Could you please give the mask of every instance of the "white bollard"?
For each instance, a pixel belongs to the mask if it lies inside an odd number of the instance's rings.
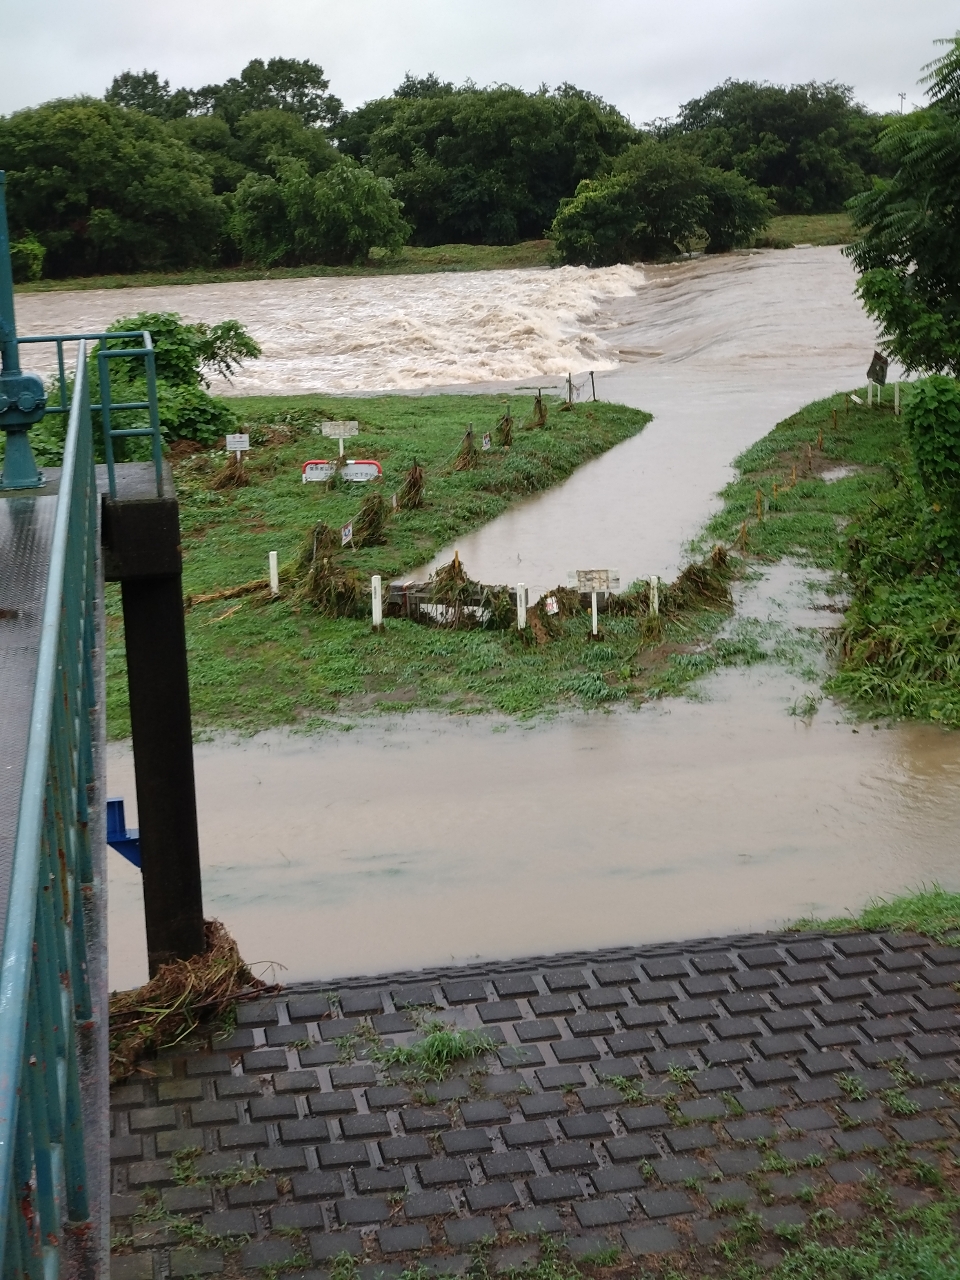
[[[371,579],[372,623],[373,629],[378,631],[382,629],[383,625],[382,606],[382,581],[380,575],[373,575]]]
[[[649,612],[651,616],[658,616],[659,610],[659,579],[657,575],[651,575],[649,582]]]
[[[591,592],[592,598],[592,634],[595,639],[598,635],[598,616],[597,591]]]
[[[278,554],[275,550],[268,553],[268,566],[270,589],[272,595],[275,596],[279,595],[279,585]]]
[[[528,596],[527,589],[523,583],[518,583],[516,590],[517,618],[517,626],[519,631],[523,631],[527,625],[527,621],[526,617]]]

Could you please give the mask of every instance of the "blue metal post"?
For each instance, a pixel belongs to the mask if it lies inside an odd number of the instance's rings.
[[[3,471],[0,477],[0,489],[23,489],[40,487],[44,482],[37,468],[28,439],[29,427],[44,416],[46,396],[42,381],[37,375],[22,372],[20,368],[13,298],[12,268],[5,196],[6,175],[0,170],[0,428],[7,433]]]

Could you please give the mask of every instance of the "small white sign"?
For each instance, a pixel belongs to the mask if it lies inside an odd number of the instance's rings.
[[[352,521],[341,527],[341,547],[345,546],[350,542],[352,542]]]
[[[491,435],[488,433],[484,433],[482,439],[482,448],[485,452],[491,449]]]
[[[576,587],[581,592],[590,592],[607,593],[620,590],[619,570],[602,569],[576,570]]]
[[[358,421],[330,421],[322,424],[322,434],[327,437],[341,439],[357,435],[359,431],[359,425]]]
[[[559,611],[559,606],[556,597],[552,595],[545,597],[545,610],[548,615],[556,615]]]
[[[368,459],[354,460],[347,459],[341,468],[340,473],[343,480],[354,482],[364,482],[378,478],[382,475],[382,468],[377,461]]]
[[[396,492],[392,494],[391,501],[392,509],[395,513],[399,510],[398,496]]]
[[[250,441],[249,434],[228,434],[226,437],[226,450],[229,452],[238,453],[250,450]]]
[[[336,463],[324,460],[311,460],[303,464],[302,471],[302,482],[323,482],[329,480],[336,470]]]

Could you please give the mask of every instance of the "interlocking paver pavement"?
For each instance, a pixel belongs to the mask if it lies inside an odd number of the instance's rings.
[[[566,1243],[575,1259],[617,1248],[635,1258],[711,1246],[747,1208],[769,1232],[803,1227],[826,1187],[841,1218],[857,1217],[865,1179],[887,1176],[895,1203],[907,1209],[931,1193],[883,1171],[891,1149],[952,1174],[960,1150],[960,1110],[951,1087],[960,1081],[960,949],[912,936],[783,934],[657,946],[301,987],[240,1004],[237,1031],[213,1052],[179,1052],[150,1063],[151,1076],[116,1087],[111,1097],[112,1213],[121,1244],[113,1262],[119,1280],[150,1280],[280,1268],[322,1280],[342,1252],[358,1258],[361,1280],[388,1279],[414,1263],[462,1276],[475,1248],[491,1246],[491,1271],[535,1262],[543,1231]],[[417,1081],[378,1064],[374,1046],[413,1043],[431,1017],[489,1035],[492,1049],[444,1082]]]

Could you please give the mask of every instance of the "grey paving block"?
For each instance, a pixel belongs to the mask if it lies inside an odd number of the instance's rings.
[[[509,1220],[512,1230],[520,1234],[539,1234],[543,1232],[550,1234],[561,1232],[565,1229],[557,1211],[553,1208],[546,1205],[534,1208],[517,1210],[509,1213]]]
[[[822,1180],[817,1173],[810,1171],[787,1175],[775,1175],[768,1178],[769,1185],[775,1196],[783,1198],[797,1196],[811,1189],[816,1189],[822,1185]]]
[[[280,1146],[257,1151],[257,1162],[263,1169],[279,1172],[290,1172],[306,1167],[304,1148]]]
[[[704,1125],[687,1126],[668,1130],[665,1135],[668,1144],[674,1152],[683,1152],[708,1148],[717,1145],[717,1139],[711,1128]]]
[[[724,1066],[716,1066],[695,1073],[693,1079],[694,1086],[699,1092],[707,1093],[721,1090],[726,1091],[737,1091],[743,1088],[742,1083],[731,1068]]]
[[[417,1007],[424,1007],[433,1005],[437,1003],[433,983],[420,983],[418,984],[408,984],[391,988],[390,993],[396,1008]]]
[[[636,1165],[620,1165],[594,1170],[589,1177],[598,1193],[604,1194],[634,1190],[644,1185],[644,1180]]]
[[[666,1013],[656,1005],[643,1005],[639,1008],[629,1007],[620,1010],[618,1014],[619,1019],[627,1028],[638,1028],[655,1027],[668,1022]]]
[[[158,1084],[157,1092],[159,1103],[181,1101],[198,1100],[203,1097],[203,1081],[199,1078],[189,1078],[187,1079],[179,1079],[161,1080]]]
[[[621,1056],[643,1052],[654,1049],[654,1041],[646,1031],[635,1029],[608,1036],[606,1040],[611,1053],[615,1056]]]
[[[843,1072],[850,1072],[852,1063],[843,1054],[836,1050],[825,1049],[802,1055],[798,1060],[798,1065],[808,1074],[813,1076]]]
[[[784,1113],[783,1122],[790,1128],[806,1132],[836,1128],[836,1118],[822,1108],[815,1107],[801,1108]]]
[[[570,996],[562,993],[552,993],[547,995],[539,995],[530,1000],[530,1005],[536,1017],[553,1016],[576,1012],[576,1007]]]
[[[671,1067],[695,1069],[700,1065],[697,1060],[689,1051],[681,1049],[667,1049],[662,1051],[645,1054],[646,1060],[651,1071],[658,1074],[663,1074],[669,1071]]]
[[[506,975],[498,975],[493,978],[493,985],[498,994],[502,997],[515,996],[530,996],[538,994],[538,986],[532,974],[528,973],[519,973]]]
[[[534,1167],[528,1154],[524,1151],[517,1150],[496,1153],[489,1155],[481,1155],[480,1164],[485,1176],[490,1179],[505,1177],[521,1177],[534,1173]]]
[[[504,1208],[519,1202],[519,1196],[512,1183],[504,1182],[490,1182],[466,1188],[464,1193],[469,1209],[474,1213],[496,1208]]]
[[[507,1000],[505,1001],[493,1001],[478,1005],[477,1011],[483,1023],[498,1023],[519,1020],[522,1016],[519,1006],[515,1000]]]
[[[402,1108],[399,1113],[400,1119],[406,1133],[418,1133],[435,1130],[450,1128],[452,1123],[449,1116],[443,1111],[426,1110],[415,1108]]]
[[[741,1042],[730,1040],[717,1043],[706,1044],[702,1046],[701,1053],[708,1063],[712,1065],[731,1065],[749,1061],[752,1055],[750,1049]]]
[[[823,1157],[826,1148],[830,1143],[830,1133],[822,1133],[819,1138],[810,1136],[800,1139],[793,1139],[780,1142],[776,1148],[780,1155],[789,1160],[802,1161],[812,1157]]]
[[[581,1197],[583,1193],[578,1180],[574,1174],[562,1174],[531,1177],[526,1181],[532,1198],[536,1204],[549,1203]]]
[[[893,1120],[893,1127],[901,1139],[910,1143],[936,1141],[952,1137],[951,1132],[932,1117],[923,1117],[915,1119]]]
[[[601,1114],[580,1113],[572,1116],[565,1116],[559,1120],[559,1126],[564,1136],[570,1139],[584,1139],[608,1137],[614,1135],[609,1121]]]
[[[625,1128],[630,1132],[642,1131],[669,1127],[673,1123],[668,1113],[660,1106],[652,1105],[640,1107],[624,1107],[620,1109],[619,1117]]]
[[[629,1220],[629,1215],[621,1202],[613,1198],[602,1198],[574,1204],[574,1212],[582,1228],[588,1229],[603,1226],[615,1225]]]
[[[736,1176],[751,1172],[759,1168],[762,1163],[762,1155],[755,1149],[731,1150],[727,1149],[713,1152],[711,1157],[713,1161],[724,1173]]]
[[[342,1254],[347,1254],[352,1257],[359,1256],[363,1252],[362,1238],[359,1231],[338,1231],[327,1234],[314,1234],[309,1237],[310,1248],[314,1259],[319,1262],[332,1261]]]
[[[358,1197],[351,1199],[345,1199],[337,1202],[336,1211],[339,1222],[343,1225],[367,1225],[386,1221],[390,1216],[390,1207],[384,1199],[373,1197]]]
[[[536,1045],[515,1045],[507,1044],[497,1050],[497,1055],[502,1066],[508,1069],[513,1068],[543,1065],[545,1061],[544,1057]]]
[[[113,1280],[153,1280],[153,1255],[147,1251],[127,1254],[112,1254],[110,1260],[110,1273]],[[201,1274],[201,1272],[173,1272],[170,1274]],[[220,1270],[223,1263],[221,1254],[220,1261]],[[181,1262],[178,1257],[177,1264]]]
[[[728,981],[723,975],[700,975],[679,980],[680,985],[685,992],[692,997],[724,994],[730,991]]]
[[[759,1087],[779,1082],[796,1080],[798,1074],[797,1069],[784,1059],[774,1059],[766,1062],[749,1062],[744,1068],[744,1073],[754,1086]]]
[[[628,1005],[629,1001],[625,993],[616,987],[605,986],[600,988],[585,989],[581,994],[581,999],[585,1007],[589,1010],[597,1010],[614,1009]]]
[[[567,1106],[564,1094],[558,1091],[549,1091],[544,1093],[538,1093],[520,1097],[519,1102],[520,1110],[526,1120],[534,1120],[554,1116],[567,1115]]]
[[[680,1238],[668,1227],[661,1225],[623,1230],[623,1237],[629,1251],[635,1257],[641,1257],[672,1252],[681,1247]]]
[[[714,1209],[726,1207],[741,1207],[755,1204],[756,1198],[756,1191],[752,1186],[740,1180],[729,1180],[722,1183],[705,1186],[703,1192],[709,1203]]]
[[[352,1170],[353,1181],[359,1194],[381,1194],[393,1191],[401,1191],[406,1189],[407,1184],[403,1169],[395,1164],[384,1168],[356,1167]]]
[[[285,1050],[275,1047],[255,1049],[243,1055],[244,1071],[251,1074],[264,1073],[283,1072],[287,1070],[287,1056]]]
[[[577,1063],[597,1061],[601,1056],[598,1049],[592,1040],[585,1038],[557,1041],[552,1043],[551,1048],[558,1063]]]
[[[763,1227],[767,1230],[773,1230],[778,1227],[787,1226],[804,1226],[807,1221],[807,1215],[798,1205],[782,1205],[778,1206],[762,1206],[758,1211]]]
[[[313,1115],[337,1115],[346,1114],[357,1110],[357,1104],[352,1092],[348,1090],[338,1090],[331,1092],[310,1093],[308,1098],[309,1109]]]
[[[406,1195],[403,1205],[405,1216],[412,1219],[417,1218],[441,1216],[455,1212],[455,1208],[449,1192],[432,1190],[431,1191],[413,1192]]]
[[[704,1044],[709,1041],[709,1036],[703,1025],[696,1023],[692,1024],[667,1026],[661,1027],[659,1033],[661,1038],[669,1048],[674,1048]]]
[[[877,1099],[870,1099],[862,1101],[853,1101],[840,1103],[839,1109],[851,1119],[861,1123],[871,1121],[879,1121],[884,1117],[884,1111],[881,1102]]]
[[[130,1159],[141,1159],[143,1154],[143,1140],[141,1135],[130,1134],[110,1138],[110,1160],[114,1162]]]
[[[408,1224],[401,1226],[381,1228],[378,1232],[378,1242],[383,1253],[388,1254],[419,1250],[429,1248],[431,1244],[430,1236],[426,1227],[421,1224]]]
[[[296,1118],[299,1114],[295,1097],[280,1097],[272,1095],[250,1099],[250,1115],[253,1120],[276,1120],[282,1118]]]
[[[279,1129],[282,1143],[305,1143],[310,1144],[330,1141],[330,1134],[328,1121],[320,1116],[311,1118],[280,1121]]]
[[[250,1097],[261,1093],[261,1087],[259,1079],[255,1076],[240,1075],[220,1078],[215,1081],[215,1087],[218,1098],[225,1099]]]
[[[622,1242],[615,1233],[608,1232],[603,1234],[594,1234],[575,1236],[571,1236],[566,1239],[565,1246],[571,1257],[576,1261],[589,1263],[598,1257],[607,1258],[609,1254],[618,1257],[622,1252]]]
[[[225,1238],[248,1237],[256,1235],[257,1225],[253,1212],[249,1209],[236,1209],[207,1214],[203,1214],[202,1223],[204,1230],[211,1234]]]
[[[755,1142],[760,1139],[767,1139],[775,1137],[777,1133],[775,1125],[768,1119],[760,1114],[743,1119],[728,1119],[723,1126],[727,1133],[733,1141],[748,1142]]]
[[[548,1168],[553,1172],[572,1169],[593,1168],[597,1163],[597,1159],[588,1143],[580,1142],[560,1142],[555,1145],[544,1147],[543,1156]]]
[[[545,1120],[544,1121],[515,1122],[502,1128],[501,1133],[505,1143],[510,1148],[525,1146],[539,1146],[553,1142],[553,1136]]]
[[[662,1191],[642,1190],[637,1193],[637,1197],[645,1213],[651,1218],[663,1217],[693,1212],[696,1206],[685,1193],[674,1190]]]
[[[162,1201],[164,1209],[169,1213],[179,1213],[195,1211],[206,1209],[212,1209],[212,1193],[209,1187],[199,1186],[183,1186],[167,1189],[162,1194]]]
[[[496,1236],[496,1229],[492,1220],[488,1217],[480,1216],[471,1218],[447,1220],[444,1224],[444,1230],[448,1243],[454,1247],[467,1247],[485,1240],[493,1240]]]
[[[468,1183],[471,1179],[470,1172],[464,1160],[452,1158],[438,1158],[422,1162],[417,1165],[418,1174],[423,1187],[428,1188],[447,1184]]]
[[[272,1228],[279,1228],[299,1230],[322,1229],[324,1224],[322,1210],[319,1204],[286,1204],[276,1206],[270,1210],[270,1219]]]
[[[485,1002],[487,998],[486,984],[482,980],[473,978],[452,981],[441,984],[445,998],[450,1005]]]
[[[224,1270],[224,1260],[223,1251],[216,1249],[172,1249],[170,1255],[170,1276],[178,1280],[183,1277],[219,1274]],[[135,1268],[118,1268],[117,1263],[124,1260],[111,1257],[110,1272],[112,1280],[152,1280],[153,1273],[152,1260],[149,1255],[141,1256],[148,1266]]]
[[[226,1188],[227,1203],[232,1209],[255,1204],[268,1204],[278,1199],[279,1195],[275,1178],[270,1177],[258,1182],[249,1184],[243,1183]],[[343,1194],[338,1188],[337,1194]]]
[[[655,1160],[652,1164],[657,1177],[663,1184],[673,1184],[685,1182],[691,1179],[702,1179],[710,1175],[711,1169],[706,1163],[691,1156],[671,1156]]]
[[[171,1129],[177,1126],[177,1109],[173,1106],[161,1106],[159,1107],[145,1107],[131,1111],[129,1123],[132,1132],[148,1132],[163,1129]]]
[[[127,1179],[130,1186],[135,1187],[150,1185],[160,1186],[169,1185],[174,1182],[172,1162],[168,1160],[155,1160],[134,1163],[129,1166],[127,1172]]]
[[[367,1113],[365,1114],[352,1114],[343,1116],[340,1123],[345,1138],[362,1138],[389,1137],[391,1133],[390,1123],[386,1115],[382,1113]]]
[[[534,1072],[538,1082],[543,1090],[556,1089],[575,1089],[585,1086],[585,1081],[582,1073],[578,1066],[568,1065],[553,1067],[542,1067]]]
[[[787,1092],[774,1086],[755,1089],[745,1089],[737,1095],[737,1101],[746,1113],[755,1113],[789,1106],[793,1100]]]
[[[566,968],[562,969],[547,970],[544,974],[544,979],[550,992],[559,991],[580,990],[589,986],[589,982],[581,969]]]
[[[312,1170],[308,1172],[294,1174],[292,1178],[293,1195],[299,1199],[314,1197],[321,1199],[338,1198],[344,1194],[342,1179],[340,1173],[329,1171]]]
[[[515,1025],[514,1031],[519,1041],[523,1044],[561,1038],[561,1032],[554,1019],[539,1019],[531,1021],[521,1021]]]
[[[320,1021],[318,1025],[323,1040],[329,1042],[356,1035],[362,1026],[361,1019],[352,1018],[332,1018],[332,1019]]]
[[[754,1046],[759,1054],[765,1059],[801,1053],[809,1050],[809,1043],[802,1037],[794,1033],[783,1033],[774,1035],[758,1037],[754,1042]]]
[[[642,1159],[655,1157],[660,1154],[658,1146],[651,1135],[647,1133],[636,1133],[622,1138],[608,1139],[603,1144],[610,1158],[615,1164],[636,1161]]]
[[[839,1132],[835,1135],[834,1140],[839,1148],[846,1153],[855,1153],[868,1150],[882,1149],[888,1145],[887,1140],[881,1132],[874,1128],[864,1128],[843,1132]]]
[[[343,1168],[355,1165],[366,1165],[370,1163],[369,1153],[365,1143],[356,1141],[323,1144],[319,1149],[319,1157],[321,1168],[328,1169]]]

